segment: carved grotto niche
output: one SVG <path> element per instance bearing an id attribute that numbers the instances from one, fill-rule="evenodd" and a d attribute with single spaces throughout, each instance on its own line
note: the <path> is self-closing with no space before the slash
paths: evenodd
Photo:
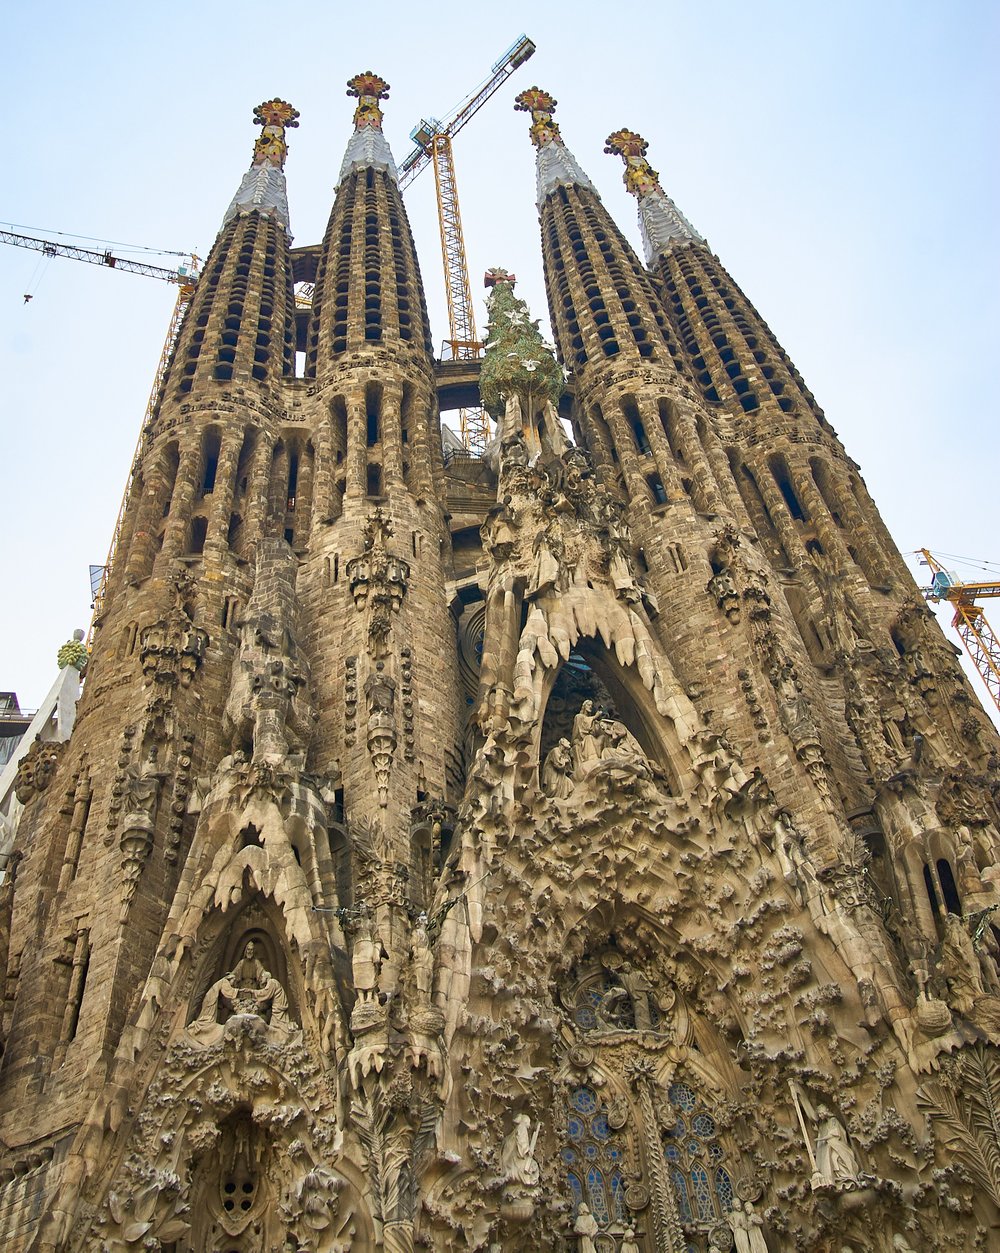
<path id="1" fill-rule="evenodd" d="M 618 1032 L 650 1031 L 670 1037 L 673 1033 L 671 1014 L 676 1002 L 672 989 L 655 985 L 640 965 L 611 945 L 577 965 L 567 987 L 561 990 L 561 999 L 570 1013 L 577 1033 L 589 1037 Z"/>
<path id="2" fill-rule="evenodd" d="M 628 784 L 637 779 L 653 783 L 663 793 L 676 794 L 671 764 L 664 765 L 665 751 L 649 730 L 627 675 L 616 666 L 597 642 L 581 640 L 555 675 L 545 706 L 540 735 L 540 780 L 547 795 L 565 800 L 580 783 Z"/>

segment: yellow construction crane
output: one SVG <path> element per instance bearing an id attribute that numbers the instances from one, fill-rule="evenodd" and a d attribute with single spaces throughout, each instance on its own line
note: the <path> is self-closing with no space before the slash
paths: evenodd
<path id="1" fill-rule="evenodd" d="M 925 598 L 936 603 L 946 599 L 954 608 L 953 627 L 958 633 L 966 650 L 998 709 L 1000 711 L 1000 644 L 982 609 L 974 602 L 978 599 L 1000 597 L 1000 581 L 969 583 L 961 582 L 950 572 L 926 549 L 920 549 L 923 561 L 930 569 L 933 577 L 929 588 L 923 589 Z"/>
<path id="2" fill-rule="evenodd" d="M 120 505 L 105 566 L 90 566 L 93 616 L 87 642 L 89 646 L 94 621 L 99 613 L 106 589 L 107 579 L 120 536 L 130 484 L 137 470 L 143 436 L 153 416 L 182 319 L 197 285 L 199 257 L 192 253 L 162 254 L 188 257 L 187 261 L 172 269 L 117 255 L 108 250 L 100 251 L 0 229 L 0 242 L 41 252 L 46 257 L 60 256 L 163 280 L 178 285 L 178 293 L 132 460 L 127 486 Z M 24 297 L 26 303 L 32 298 L 29 292 Z"/>
<path id="3" fill-rule="evenodd" d="M 457 190 L 452 144 L 454 137 L 508 78 L 534 54 L 536 45 L 523 33 L 493 65 L 489 76 L 444 120 L 424 118 L 409 136 L 417 145 L 399 166 L 399 185 L 401 190 L 429 164 L 434 166 L 441 242 L 448 305 L 450 338 L 444 343 L 453 360 L 476 360 L 484 348 L 477 334 Z M 484 410 L 461 410 L 461 434 L 466 447 L 479 454 L 484 451 L 489 438 L 489 425 Z"/>

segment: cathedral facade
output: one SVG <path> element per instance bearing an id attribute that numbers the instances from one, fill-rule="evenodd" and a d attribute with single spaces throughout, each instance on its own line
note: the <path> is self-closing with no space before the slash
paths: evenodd
<path id="1" fill-rule="evenodd" d="M 355 114 L 323 243 L 292 249 L 283 169 L 294 108 L 274 99 L 254 111 L 261 133 L 187 311 L 136 465 L 71 739 L 31 749 L 17 776 L 22 813 L 0 900 L 0 970 L 5 971 L 0 1074 L 0 1238 L 6 1250 L 204 1253 L 540 1249 L 586 1253 L 987 1250 L 1000 1243 L 1000 746 L 840 441 L 767 325 L 661 186 L 640 134 L 619 129 L 606 140 L 636 198 L 646 260 L 636 256 L 562 138 L 552 96 L 534 87 L 516 98 L 530 122 L 553 349 L 501 268 L 488 272 L 489 335 L 482 363 L 435 361 L 416 252 L 381 119 L 388 84 L 369 71 L 349 81 Z M 488 407 L 497 434 L 482 458 L 441 444 L 444 396 Z"/>

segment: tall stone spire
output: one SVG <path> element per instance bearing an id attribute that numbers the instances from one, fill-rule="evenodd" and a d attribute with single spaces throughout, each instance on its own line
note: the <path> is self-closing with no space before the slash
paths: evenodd
<path id="1" fill-rule="evenodd" d="M 647 264 L 652 265 L 657 256 L 668 253 L 674 248 L 694 242 L 704 243 L 703 237 L 697 232 L 660 185 L 658 174 L 645 158 L 648 144 L 639 134 L 627 129 L 620 129 L 607 137 L 605 153 L 621 155 L 627 167 L 623 179 L 628 191 L 636 196 L 639 202 L 639 218 Z"/>
<path id="2" fill-rule="evenodd" d="M 764 320 L 661 186 L 657 174 L 646 159 L 647 142 L 635 132 L 623 128 L 608 136 L 605 152 L 620 156 L 625 163 L 624 185 L 639 201 L 639 220 L 648 264 L 660 288 L 664 307 L 688 356 L 690 367 L 706 399 L 738 412 L 751 413 L 763 407 L 777 417 L 810 413 L 824 426 L 823 413 Z"/>
<path id="3" fill-rule="evenodd" d="M 286 186 L 283 170 L 288 148 L 285 133 L 286 128 L 297 127 L 299 112 L 286 102 L 276 98 L 256 107 L 254 111 L 255 124 L 264 128 L 255 143 L 252 163 L 224 216 L 224 226 L 237 216 L 256 211 L 266 217 L 274 217 L 288 232 L 289 220 Z"/>
<path id="4" fill-rule="evenodd" d="M 531 114 L 530 138 L 537 151 L 536 164 L 538 201 L 549 305 L 557 347 L 564 366 L 577 370 L 615 356 L 622 361 L 642 359 L 680 367 L 680 353 L 667 335 L 667 320 L 645 269 L 602 204 L 595 187 L 565 145 L 553 117 L 556 102 L 551 95 L 536 86 L 517 95 L 514 108 Z"/>
<path id="5" fill-rule="evenodd" d="M 242 382 L 271 383 L 294 372 L 294 298 L 292 290 L 288 201 L 283 166 L 287 154 L 286 129 L 298 126 L 299 111 L 276 97 L 254 108 L 254 124 L 263 128 L 254 145 L 252 161 L 224 215 L 222 226 L 205 264 L 201 280 L 191 301 L 163 384 L 162 397 L 187 395 L 201 383 Z M 249 275 L 260 275 L 260 283 L 248 284 Z"/>
<path id="6" fill-rule="evenodd" d="M 371 71 L 365 71 L 348 80 L 348 95 L 358 98 L 358 103 L 354 116 L 355 131 L 348 143 L 338 178 L 338 187 L 353 170 L 369 167 L 384 170 L 395 182 L 397 173 L 391 151 L 382 131 L 382 112 L 379 101 L 388 98 L 390 87 L 386 81 Z"/>
<path id="7" fill-rule="evenodd" d="M 396 341 L 420 359 L 422 369 L 430 370 L 431 346 L 429 322 L 412 234 L 397 183 L 396 166 L 382 130 L 382 102 L 389 94 L 389 83 L 369 70 L 348 79 L 347 94 L 359 100 L 354 115 L 354 132 L 348 142 L 336 185 L 336 196 L 320 254 L 307 340 L 307 374 L 323 380 L 348 350 Z"/>
<path id="8" fill-rule="evenodd" d="M 557 102 L 550 94 L 539 88 L 533 87 L 516 96 L 515 109 L 531 113 L 532 121 L 529 133 L 538 153 L 536 169 L 537 179 L 537 203 L 540 211 L 544 199 L 559 186 L 578 186 L 587 188 L 599 199 L 596 189 L 562 139 L 559 125 L 552 119 Z"/>

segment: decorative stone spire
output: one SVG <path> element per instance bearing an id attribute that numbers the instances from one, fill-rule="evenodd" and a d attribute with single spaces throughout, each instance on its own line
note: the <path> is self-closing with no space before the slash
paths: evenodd
<path id="1" fill-rule="evenodd" d="M 396 179 L 397 171 L 389 146 L 382 132 L 383 113 L 379 101 L 388 98 L 390 87 L 386 81 L 371 71 L 366 71 L 356 75 L 347 82 L 347 94 L 359 100 L 354 116 L 355 131 L 348 144 L 338 178 L 338 187 L 353 169 L 371 167 L 384 170 Z"/>
<path id="2" fill-rule="evenodd" d="M 531 113 L 532 123 L 529 132 L 532 142 L 538 150 L 536 169 L 537 175 L 537 202 L 540 209 L 545 198 L 560 186 L 580 186 L 586 188 L 599 198 L 597 191 L 561 138 L 560 129 L 553 117 L 557 102 L 550 94 L 536 86 L 520 93 L 515 99 L 515 110 Z"/>
<path id="3" fill-rule="evenodd" d="M 621 156 L 625 163 L 626 168 L 623 180 L 628 191 L 637 197 L 639 204 L 639 220 L 647 263 L 652 265 L 657 257 L 666 255 L 674 249 L 688 244 L 705 242 L 660 185 L 658 174 L 645 158 L 649 143 L 640 135 L 627 129 L 621 129 L 608 136 L 604 152 Z"/>
<path id="4" fill-rule="evenodd" d="M 289 218 L 286 186 L 283 170 L 288 147 L 285 137 L 286 128 L 298 126 L 299 112 L 286 102 L 276 98 L 258 105 L 254 110 L 254 123 L 264 129 L 255 143 L 252 163 L 223 219 L 224 226 L 235 218 L 255 211 L 266 217 L 274 217 L 288 232 Z"/>

